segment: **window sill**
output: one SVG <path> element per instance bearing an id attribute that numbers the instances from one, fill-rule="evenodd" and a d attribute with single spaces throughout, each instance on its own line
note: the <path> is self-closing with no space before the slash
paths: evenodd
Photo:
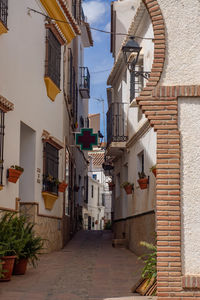
<path id="1" fill-rule="evenodd" d="M 1 20 L 0 21 L 0 35 L 4 33 L 7 33 L 8 31 L 8 30 L 4 24 L 3 24 Z"/>
<path id="2" fill-rule="evenodd" d="M 47 96 L 53 101 L 54 101 L 58 93 L 60 93 L 61 90 L 58 88 L 56 84 L 52 81 L 50 77 L 44 77 L 44 79 L 47 91 Z"/>
<path id="3" fill-rule="evenodd" d="M 45 208 L 49 210 L 52 210 L 55 202 L 58 198 L 58 196 L 49 192 L 44 191 L 43 193 L 42 191 L 42 196 L 44 200 Z"/>

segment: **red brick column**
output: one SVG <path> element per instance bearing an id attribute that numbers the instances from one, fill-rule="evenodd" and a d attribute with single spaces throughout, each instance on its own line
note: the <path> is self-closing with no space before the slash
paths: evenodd
<path id="1" fill-rule="evenodd" d="M 141 93 L 137 100 L 143 111 L 151 124 L 157 132 L 157 176 L 156 180 L 157 218 L 157 245 L 158 255 L 157 259 L 158 283 L 158 299 L 174 299 L 179 300 L 183 299 L 187 300 L 195 298 L 200 300 L 200 278 L 195 276 L 182 276 L 181 259 L 181 239 L 180 180 L 180 134 L 178 128 L 178 96 L 193 97 L 200 96 L 200 86 L 158 86 L 159 81 L 163 70 L 165 57 L 165 27 L 163 17 L 157 0 L 143 0 L 151 17 L 154 31 L 154 58 L 150 77 L 148 83 Z"/>

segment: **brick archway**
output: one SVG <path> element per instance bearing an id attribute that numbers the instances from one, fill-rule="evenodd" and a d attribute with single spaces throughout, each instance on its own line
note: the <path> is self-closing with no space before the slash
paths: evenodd
<path id="1" fill-rule="evenodd" d="M 157 167 L 156 190 L 156 198 L 157 204 L 156 208 L 157 230 L 157 250 L 158 254 L 157 261 L 158 299 L 200 299 L 200 277 L 182 276 L 181 253 L 181 209 L 180 204 L 181 200 L 180 193 L 180 133 L 178 129 L 178 97 L 182 96 L 191 97 L 195 97 L 200 96 L 200 86 L 160 86 L 159 83 L 164 67 L 166 42 L 165 39 L 165 23 L 157 0 L 143 0 L 151 18 L 154 32 L 154 58 L 152 66 L 151 74 L 146 86 L 136 100 L 140 106 L 151 125 L 157 133 Z"/>

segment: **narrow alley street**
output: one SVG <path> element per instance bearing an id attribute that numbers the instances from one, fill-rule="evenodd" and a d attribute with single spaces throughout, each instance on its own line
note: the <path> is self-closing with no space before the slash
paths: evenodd
<path id="1" fill-rule="evenodd" d="M 94 300 L 102 300 L 107 298 L 133 295 L 130 291 L 132 286 L 140 277 L 140 272 L 142 265 L 135 255 L 128 250 L 123 248 L 113 248 L 111 243 L 112 241 L 112 235 L 110 231 L 80 231 L 63 250 L 42 256 L 37 268 L 33 269 L 31 266 L 28 270 L 26 276 L 13 276 L 11 282 L 4 282 L 1 284 L 0 295 L 0 300 Z"/>

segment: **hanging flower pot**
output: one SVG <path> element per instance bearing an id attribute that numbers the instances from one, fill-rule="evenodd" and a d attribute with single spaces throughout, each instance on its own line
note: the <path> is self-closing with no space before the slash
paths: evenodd
<path id="1" fill-rule="evenodd" d="M 156 165 L 155 165 L 151 167 L 150 170 L 154 175 L 156 177 L 157 172 L 156 171 Z"/>
<path id="2" fill-rule="evenodd" d="M 16 183 L 19 178 L 23 172 L 25 170 L 19 166 L 14 165 L 16 166 L 11 166 L 8 170 L 8 175 L 7 173 L 8 180 L 9 182 Z"/>
<path id="3" fill-rule="evenodd" d="M 134 184 L 129 182 L 125 182 L 121 184 L 121 188 L 122 186 L 126 192 L 126 194 L 130 195 L 130 193 L 131 195 L 134 189 Z"/>
<path id="4" fill-rule="evenodd" d="M 13 270 L 13 275 L 24 275 L 25 273 L 27 268 L 28 258 L 22 258 L 20 259 L 15 261 L 14 267 Z"/>
<path id="5" fill-rule="evenodd" d="M 115 186 L 116 185 L 112 182 L 108 182 L 109 190 L 109 191 L 113 191 L 113 190 Z"/>
<path id="6" fill-rule="evenodd" d="M 63 182 L 59 184 L 59 186 L 58 191 L 61 192 L 65 192 L 66 189 L 68 185 L 67 183 L 63 181 Z"/>
<path id="7" fill-rule="evenodd" d="M 128 185 L 124 187 L 124 188 L 126 192 L 126 194 L 132 194 L 133 188 L 133 186 L 132 185 Z"/>
<path id="8" fill-rule="evenodd" d="M 141 190 L 142 189 L 147 189 L 147 186 L 149 182 L 149 178 L 146 176 L 144 172 L 138 172 L 139 177 L 138 182 Z"/>
<path id="9" fill-rule="evenodd" d="M 3 263 L 2 273 L 3 271 L 3 276 L 0 280 L 1 281 L 10 281 L 13 270 L 15 260 L 16 256 L 5 256 L 1 258 L 4 264 Z"/>

